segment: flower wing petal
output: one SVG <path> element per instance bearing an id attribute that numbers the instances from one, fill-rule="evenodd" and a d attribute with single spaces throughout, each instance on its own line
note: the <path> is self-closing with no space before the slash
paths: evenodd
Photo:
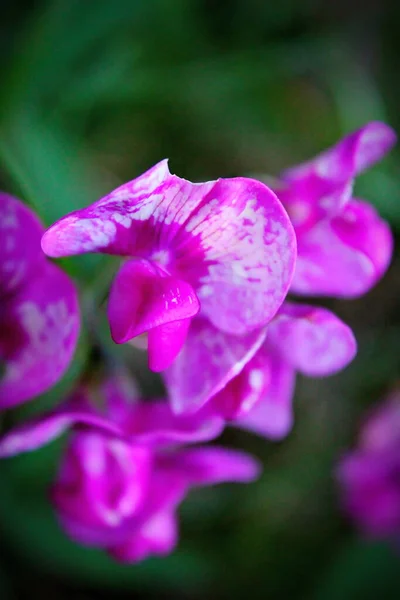
<path id="1" fill-rule="evenodd" d="M 265 330 L 254 331 L 244 336 L 236 336 L 224 333 L 202 318 L 196 317 L 192 322 L 184 347 L 174 362 L 164 373 L 169 396 L 173 410 L 178 414 L 193 412 L 201 408 L 207 401 L 224 387 L 233 377 L 237 375 L 258 349 L 265 338 Z"/>
<path id="2" fill-rule="evenodd" d="M 300 372 L 311 377 L 324 376 L 334 374 L 348 365 L 355 356 L 357 348 L 355 339 L 351 329 L 329 310 L 312 306 L 289 303 L 285 303 L 269 329 L 268 341 L 276 350 L 283 360 Z"/>

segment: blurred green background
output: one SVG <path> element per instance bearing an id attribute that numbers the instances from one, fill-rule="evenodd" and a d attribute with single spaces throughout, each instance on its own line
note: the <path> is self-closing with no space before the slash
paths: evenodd
<path id="1" fill-rule="evenodd" d="M 120 183 L 133 178 L 160 159 L 169 156 L 171 171 L 193 180 L 235 175 L 276 174 L 284 167 L 309 158 L 347 132 L 370 120 L 383 119 L 400 132 L 400 79 L 397 74 L 400 56 L 400 3 L 378 0 L 323 2 L 308 0 L 219 0 L 52 0 L 45 2 L 2 0 L 0 31 L 0 187 L 33 205 L 47 225 L 67 212 L 90 203 Z M 152 559 L 138 566 L 117 566 L 100 553 L 75 546 L 60 533 L 46 499 L 46 488 L 53 475 L 62 441 L 33 454 L 3 462 L 0 466 L 0 600 L 49 597 L 64 599 L 153 598 L 199 599 L 210 598 L 285 598 L 319 600 L 400 599 L 399 557 L 386 545 L 363 541 L 339 512 L 332 470 L 339 455 L 354 443 L 358 421 L 364 410 L 383 395 L 399 376 L 400 286 L 400 260 L 398 254 L 385 278 L 371 293 L 360 300 L 325 302 L 354 328 L 360 346 L 358 358 L 343 374 L 322 381 L 299 379 L 295 402 L 296 422 L 293 432 L 282 443 L 271 443 L 244 433 L 227 431 L 225 442 L 247 449 L 262 458 L 266 470 L 258 483 L 247 486 L 230 485 L 194 492 L 182 508 L 182 538 L 176 554 L 166 559 Z M 132 369 L 150 394 L 155 385 L 139 362 L 133 363 L 130 351 L 112 346 L 101 307 L 115 263 L 101 256 L 64 260 L 63 265 L 80 283 L 84 316 L 84 331 L 74 364 L 62 382 L 52 391 L 22 409 L 2 416 L 4 426 L 59 401 L 73 386 L 80 374 L 93 364 L 92 343 L 105 345 L 111 356 Z M 356 194 L 374 203 L 398 235 L 400 228 L 399 152 L 394 152 L 357 182 Z"/>

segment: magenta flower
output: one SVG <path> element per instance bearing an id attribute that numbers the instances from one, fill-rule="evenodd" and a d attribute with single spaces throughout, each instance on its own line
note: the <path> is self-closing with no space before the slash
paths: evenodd
<path id="1" fill-rule="evenodd" d="M 60 379 L 70 363 L 76 345 L 79 332 L 79 313 L 77 295 L 74 285 L 63 271 L 46 259 L 39 245 L 44 229 L 32 211 L 18 200 L 0 192 L 0 231 L 1 235 L 0 270 L 0 408 L 6 408 L 28 400 L 48 389 Z"/>
<path id="2" fill-rule="evenodd" d="M 193 347 L 185 347 L 174 363 L 165 373 L 173 407 L 177 413 L 184 413 L 197 407 L 206 420 L 210 415 L 217 415 L 238 426 L 271 438 L 280 438 L 288 433 L 292 425 L 292 403 L 296 372 L 315 377 L 330 375 L 342 369 L 355 357 L 356 343 L 350 328 L 328 310 L 306 305 L 298 305 L 286 302 L 269 325 L 258 333 L 257 348 L 250 360 L 238 361 L 242 340 L 236 337 L 236 346 L 220 332 L 201 325 L 198 320 L 190 341 Z M 196 364 L 202 364 L 204 368 L 196 374 Z M 216 359 L 207 361 L 206 356 L 210 353 Z M 230 374 L 231 380 L 226 382 L 226 372 Z M 186 371 L 192 373 L 191 379 L 185 376 Z"/>
<path id="3" fill-rule="evenodd" d="M 288 170 L 281 175 L 281 182 L 276 191 L 288 212 L 296 231 L 298 247 L 298 257 L 291 289 L 295 293 L 307 295 L 325 295 L 352 298 L 365 293 L 380 279 L 388 267 L 392 253 L 392 237 L 388 224 L 380 218 L 375 209 L 364 201 L 352 197 L 352 190 L 355 177 L 383 157 L 394 145 L 396 137 L 392 129 L 383 123 L 372 122 L 346 137 L 335 146 L 306 163 Z"/>
<path id="4" fill-rule="evenodd" d="M 223 423 L 218 417 L 205 422 L 197 416 L 174 416 L 166 402 L 157 401 L 139 402 L 126 386 L 115 380 L 103 386 L 102 393 L 106 402 L 107 415 L 103 416 L 88 403 L 87 393 L 82 392 L 66 405 L 11 432 L 0 440 L 0 457 L 10 456 L 39 447 L 53 439 L 69 427 L 73 429 L 56 481 L 51 490 L 52 502 L 62 526 L 70 537 L 79 543 L 104 549 L 116 559 L 125 562 L 137 562 L 152 554 L 166 555 L 172 551 L 178 540 L 177 507 L 192 487 L 231 481 L 251 481 L 257 477 L 260 469 L 256 460 L 243 453 L 216 447 L 197 447 L 190 449 L 179 444 L 203 441 L 215 438 L 222 431 Z"/>
<path id="5" fill-rule="evenodd" d="M 234 335 L 245 335 L 269 322 L 285 298 L 294 269 L 295 255 L 295 235 L 286 213 L 274 194 L 262 183 L 246 178 L 224 179 L 195 185 L 170 173 L 165 159 L 136 179 L 122 186 L 94 204 L 61 219 L 46 232 L 42 240 L 42 248 L 48 256 L 57 257 L 88 252 L 102 252 L 126 257 L 111 287 L 108 310 L 111 333 L 115 342 L 124 343 L 146 333 L 150 368 L 155 371 L 162 371 L 171 364 L 183 346 L 192 318 L 199 313 L 221 331 Z"/>
<path id="6" fill-rule="evenodd" d="M 361 430 L 358 448 L 342 459 L 337 470 L 338 481 L 341 489 L 342 505 L 345 511 L 354 521 L 360 530 L 369 537 L 393 539 L 397 544 L 400 539 L 400 395 L 397 391 L 384 404 L 372 413 Z"/>

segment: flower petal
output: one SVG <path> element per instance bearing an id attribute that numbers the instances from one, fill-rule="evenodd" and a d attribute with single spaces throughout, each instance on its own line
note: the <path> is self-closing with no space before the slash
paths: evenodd
<path id="1" fill-rule="evenodd" d="M 41 268 L 45 261 L 40 245 L 40 240 L 44 230 L 43 226 L 33 212 L 20 201 L 6 194 L 0 192 L 0 235 L 1 239 L 0 256 L 0 297 L 16 290 L 21 284 L 36 274 L 36 269 Z"/>
<path id="2" fill-rule="evenodd" d="M 147 260 L 131 260 L 124 263 L 115 278 L 111 289 L 108 308 L 108 314 L 112 337 L 116 343 L 124 343 L 137 336 L 152 329 L 171 322 L 189 318 L 198 313 L 200 306 L 194 290 L 188 283 L 167 275 Z"/>
<path id="3" fill-rule="evenodd" d="M 148 189 L 141 183 L 146 174 L 122 186 L 98 202 L 89 207 L 65 217 L 52 226 L 43 236 L 42 247 L 46 254 L 56 257 L 87 252 L 104 252 L 126 256 L 135 256 L 151 260 L 177 274 L 198 291 L 205 315 L 225 331 L 239 334 L 266 324 L 274 315 L 285 297 L 293 274 L 296 242 L 293 229 L 287 214 L 273 192 L 263 184 L 252 179 L 238 178 L 195 184 L 163 171 L 158 188 L 152 179 Z"/>
<path id="4" fill-rule="evenodd" d="M 258 460 L 246 453 L 234 450 L 227 449 L 220 447 L 214 446 L 212 447 L 200 447 L 182 451 L 178 454 L 174 456 L 175 467 L 184 473 L 189 484 L 193 486 L 213 485 L 217 483 L 230 482 L 251 482 L 258 478 L 261 472 L 262 467 Z"/>
<path id="5" fill-rule="evenodd" d="M 330 375 L 339 371 L 349 364 L 354 357 L 357 349 L 355 338 L 350 328 L 331 312 L 325 309 L 312 306 L 289 303 L 285 303 L 278 315 L 268 329 L 268 343 L 273 346 L 282 359 L 295 369 L 308 376 L 313 377 Z"/>
<path id="6" fill-rule="evenodd" d="M 132 409 L 129 419 L 125 424 L 125 432 L 129 439 L 136 443 L 160 445 L 171 443 L 192 443 L 212 440 L 220 434 L 224 427 L 224 422 L 221 418 L 215 417 L 206 419 L 198 413 L 191 415 L 175 415 L 166 401 L 139 402 Z"/>
<path id="7" fill-rule="evenodd" d="M 79 424 L 98 429 L 107 434 L 121 436 L 122 434 L 121 429 L 116 425 L 107 419 L 96 414 L 88 408 L 77 409 L 68 404 L 66 406 L 40 416 L 25 423 L 20 426 L 13 429 L 7 434 L 0 438 L 0 458 L 10 457 L 22 453 L 33 451 L 49 443 L 61 435 L 71 427 Z"/>
<path id="8" fill-rule="evenodd" d="M 154 192 L 160 185 L 171 178 L 168 168 L 167 160 L 163 160 L 134 180 L 121 186 L 97 202 L 84 209 L 74 212 L 59 220 L 46 231 L 42 238 L 42 249 L 47 255 L 55 258 L 88 252 L 103 252 L 125 256 L 134 255 L 139 256 L 139 248 L 151 246 L 154 240 L 151 228 L 147 224 L 150 218 L 156 211 L 162 197 Z M 171 196 L 177 193 L 176 184 L 174 188 L 171 184 Z"/>
<path id="9" fill-rule="evenodd" d="M 139 527 L 133 529 L 126 541 L 108 548 L 108 553 L 119 562 L 131 564 L 139 562 L 152 555 L 159 555 L 164 556 L 171 553 L 177 544 L 178 540 L 178 521 L 174 513 L 164 511 L 153 515 Z"/>
<path id="10" fill-rule="evenodd" d="M 233 377 L 237 375 L 258 349 L 265 338 L 266 330 L 255 331 L 240 337 L 224 333 L 203 318 L 197 317 L 192 321 L 185 345 L 173 364 L 165 371 L 164 376 L 173 410 L 178 413 L 194 412 L 203 406 L 207 401 L 224 387 Z"/>
<path id="11" fill-rule="evenodd" d="M 336 144 L 310 161 L 285 171 L 284 179 L 290 181 L 296 180 L 307 176 L 311 174 L 315 174 L 324 179 L 340 182 L 351 179 L 377 162 L 387 154 L 396 142 L 396 135 L 392 128 L 381 122 L 370 122 L 345 137 Z"/>
<path id="12" fill-rule="evenodd" d="M 185 225 L 184 232 L 180 232 L 175 241 L 177 257 L 177 266 L 196 290 L 202 306 L 202 313 L 217 327 L 228 333 L 242 335 L 253 329 L 261 327 L 270 321 L 285 298 L 292 278 L 296 253 L 296 240 L 292 226 L 285 211 L 273 192 L 263 184 L 250 178 L 219 179 L 201 205 Z"/>
<path id="13" fill-rule="evenodd" d="M 149 368 L 155 372 L 161 372 L 168 368 L 174 361 L 183 346 L 186 339 L 190 324 L 190 319 L 183 319 L 161 325 L 149 331 L 148 338 L 148 358 Z"/>
<path id="14" fill-rule="evenodd" d="M 382 158 L 392 147 L 396 141 L 396 136 L 393 130 L 382 122 L 371 122 L 344 138 L 337 144 L 308 162 L 285 171 L 281 176 L 283 184 L 281 189 L 277 191 L 279 197 L 287 209 L 298 234 L 304 232 L 324 218 L 336 216 L 350 199 L 352 190 L 353 181 L 356 176 Z"/>
<path id="15" fill-rule="evenodd" d="M 80 327 L 78 301 L 76 289 L 69 277 L 55 265 L 47 263 L 39 275 L 27 282 L 18 293 L 3 302 L 0 331 L 0 358 L 5 364 L 5 372 L 0 382 L 0 406 L 3 408 L 12 406 L 27 400 L 45 391 L 60 379 L 70 364 L 76 345 Z"/>
<path id="16" fill-rule="evenodd" d="M 366 203 L 353 199 L 348 204 L 342 214 L 331 221 L 322 221 L 298 239 L 298 256 L 295 273 L 291 288 L 293 292 L 304 295 L 318 295 L 350 298 L 357 297 L 365 293 L 382 277 L 388 266 L 391 258 L 393 245 L 392 236 L 388 226 L 379 216 L 373 208 Z"/>
<path id="17" fill-rule="evenodd" d="M 248 413 L 257 402 L 261 401 L 266 395 L 270 385 L 272 375 L 270 361 L 268 356 L 267 347 L 268 343 L 265 342 L 264 346 L 260 348 L 244 367 L 241 372 L 237 375 L 217 394 L 211 399 L 206 408 L 209 413 L 219 415 L 228 420 L 233 422 Z"/>
<path id="18" fill-rule="evenodd" d="M 269 378 L 269 384 L 262 397 L 253 406 L 250 411 L 237 419 L 233 424 L 238 427 L 249 430 L 263 436 L 273 439 L 280 439 L 288 434 L 292 426 L 293 422 L 292 400 L 294 392 L 295 380 L 295 370 L 285 361 L 281 359 L 271 350 L 266 351 L 263 347 L 263 357 L 265 362 L 264 369 L 267 373 L 265 379 Z M 261 370 L 258 364 L 257 370 Z"/>

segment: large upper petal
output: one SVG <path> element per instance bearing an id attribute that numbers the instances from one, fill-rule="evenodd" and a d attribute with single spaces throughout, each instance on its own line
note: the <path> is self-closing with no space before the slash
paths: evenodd
<path id="1" fill-rule="evenodd" d="M 52 226 L 43 236 L 42 247 L 48 255 L 56 257 L 87 252 L 102 252 L 150 259 L 192 286 L 201 301 L 203 313 L 220 328 L 228 332 L 241 334 L 265 324 L 273 317 L 285 297 L 293 273 L 295 257 L 295 236 L 288 216 L 273 192 L 260 182 L 244 178 L 224 179 L 198 184 L 194 184 L 169 173 L 164 160 L 146 174 L 122 186 L 95 204 L 65 217 Z"/>
<path id="2" fill-rule="evenodd" d="M 330 221 L 324 220 L 302 235 L 298 237 L 298 255 L 295 272 L 291 287 L 292 292 L 304 295 L 315 295 L 332 296 L 348 298 L 357 297 L 367 292 L 383 276 L 390 262 L 393 246 L 392 234 L 386 222 L 381 219 L 373 207 L 359 200 L 351 200 L 340 215 Z"/>
<path id="3" fill-rule="evenodd" d="M 36 215 L 20 201 L 4 193 L 0 193 L 0 298 L 16 290 L 22 284 L 36 274 L 36 270 L 43 265 L 45 258 L 40 246 L 40 242 L 44 229 Z"/>
<path id="4" fill-rule="evenodd" d="M 166 383 L 173 410 L 177 413 L 186 413 L 194 412 L 206 404 L 209 399 L 216 394 L 236 375 L 240 373 L 244 366 L 257 351 L 265 338 L 266 333 L 265 329 L 252 332 L 244 336 L 238 336 L 227 334 L 221 331 L 204 318 L 196 317 L 192 322 L 185 345 L 175 361 L 164 373 Z"/>
<path id="5" fill-rule="evenodd" d="M 268 343 L 280 357 L 295 369 L 308 376 L 315 377 L 333 374 L 347 366 L 355 356 L 357 348 L 355 339 L 351 329 L 330 311 L 326 309 L 313 306 L 289 303 L 283 305 L 278 315 L 271 324 L 268 331 Z"/>
<path id="6" fill-rule="evenodd" d="M 68 276 L 56 266 L 50 263 L 44 263 L 40 272 L 26 283 L 16 294 L 2 301 L 0 312 L 0 360 L 3 364 L 4 372 L 0 380 L 0 406 L 3 408 L 12 406 L 27 400 L 45 391 L 60 379 L 69 365 L 75 349 L 79 333 L 80 323 L 78 300 L 76 288 Z"/>

